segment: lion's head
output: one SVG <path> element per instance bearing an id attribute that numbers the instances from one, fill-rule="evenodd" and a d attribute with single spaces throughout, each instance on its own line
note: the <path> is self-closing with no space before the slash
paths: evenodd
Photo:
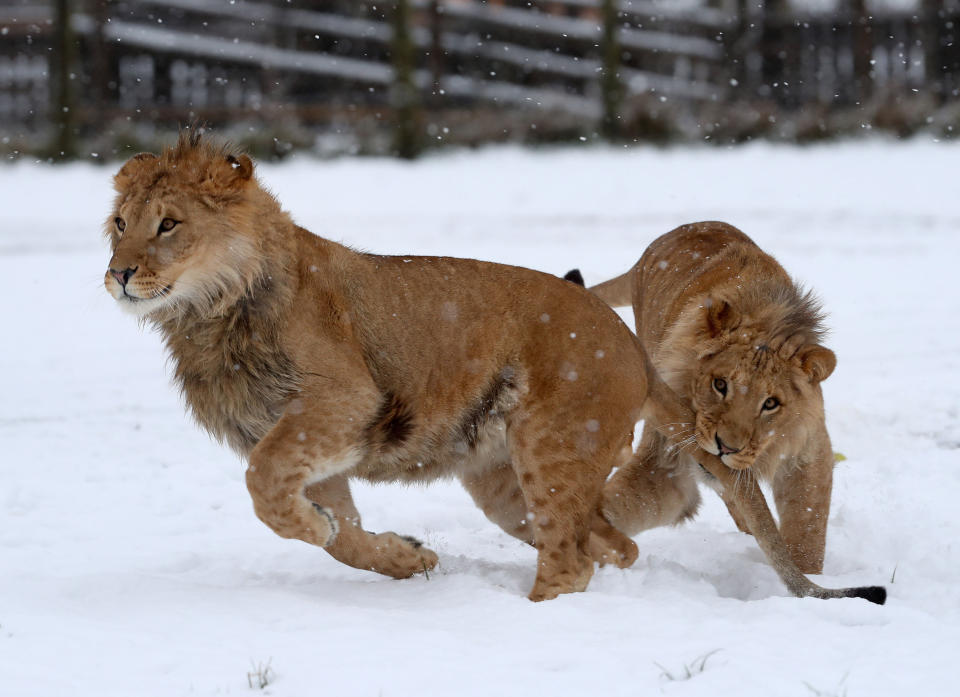
<path id="1" fill-rule="evenodd" d="M 810 294 L 802 294 L 795 287 L 781 288 L 772 291 L 774 297 L 759 298 L 739 309 L 724 299 L 705 297 L 695 318 L 694 339 L 686 348 L 682 369 L 675 361 L 673 380 L 682 379 L 696 413 L 695 438 L 701 448 L 719 456 L 725 464 L 734 469 L 756 468 L 768 472 L 778 466 L 783 453 L 795 449 L 823 418 L 823 401 L 819 384 L 831 374 L 837 364 L 834 353 L 819 343 L 824 333 L 819 305 Z"/>
<path id="2" fill-rule="evenodd" d="M 248 230 L 249 206 L 268 206 L 280 211 L 274 200 L 254 183 L 252 161 L 245 155 L 232 155 L 226 147 L 202 143 L 198 135 L 182 134 L 176 146 L 166 150 L 159 156 L 142 152 L 125 163 L 113 180 L 118 195 L 104 228 L 113 252 L 105 278 L 105 287 L 122 307 L 141 317 L 157 317 L 191 308 L 208 308 L 243 290 L 257 275 L 257 265 L 263 256 L 255 231 Z"/>

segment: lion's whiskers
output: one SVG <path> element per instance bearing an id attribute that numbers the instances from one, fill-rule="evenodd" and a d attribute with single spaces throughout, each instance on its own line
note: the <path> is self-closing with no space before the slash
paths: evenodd
<path id="1" fill-rule="evenodd" d="M 689 452 L 699 445 L 698 444 L 695 435 L 690 435 L 675 443 L 668 446 L 666 449 L 669 454 L 674 454 L 678 456 Z"/>
<path id="2" fill-rule="evenodd" d="M 693 429 L 684 429 L 668 436 L 666 439 L 668 443 L 667 448 L 669 450 L 676 447 L 681 443 L 684 442 L 694 435 Z"/>

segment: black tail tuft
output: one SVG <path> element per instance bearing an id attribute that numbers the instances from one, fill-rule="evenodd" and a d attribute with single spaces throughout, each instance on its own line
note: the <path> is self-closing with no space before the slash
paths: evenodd
<path id="1" fill-rule="evenodd" d="M 573 269 L 566 273 L 563 278 L 568 281 L 572 282 L 578 285 L 585 287 L 585 282 L 583 277 L 579 269 Z"/>
<path id="2" fill-rule="evenodd" d="M 885 587 L 879 586 L 870 586 L 866 587 L 852 588 L 849 590 L 848 597 L 857 597 L 865 599 L 872 603 L 880 605 L 884 605 L 886 600 L 887 594 Z"/>

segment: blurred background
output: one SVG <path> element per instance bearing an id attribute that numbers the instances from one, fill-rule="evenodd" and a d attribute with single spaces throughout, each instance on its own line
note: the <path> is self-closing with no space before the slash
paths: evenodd
<path id="1" fill-rule="evenodd" d="M 298 150 L 322 155 L 391 154 L 410 159 L 429 149 L 499 142 L 737 143 L 757 139 L 804 142 L 878 131 L 900 137 L 922 132 L 948 139 L 960 131 L 960 48 L 957 44 L 960 0 L 265 0 L 0 0 L 0 153 L 6 159 L 113 159 L 163 144 L 179 126 L 203 122 L 262 157 L 278 159 Z"/>

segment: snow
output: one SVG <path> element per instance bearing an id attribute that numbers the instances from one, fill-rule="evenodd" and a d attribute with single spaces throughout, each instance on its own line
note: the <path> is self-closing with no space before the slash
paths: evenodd
<path id="1" fill-rule="evenodd" d="M 427 578 L 396 581 L 345 567 L 316 548 L 277 537 L 253 516 L 241 462 L 193 426 L 172 386 L 158 337 L 115 308 L 101 283 L 108 256 L 98 228 L 109 212 L 111 167 L 12 165 L 0 170 L 3 218 L 0 228 L 0 310 L 7 326 L 0 368 L 0 694 L 18 697 L 249 694 L 247 673 L 270 662 L 268 695 L 564 695 L 940 695 L 955 694 L 954 658 L 960 642 L 960 525 L 955 502 L 960 489 L 960 340 L 956 270 L 960 254 L 960 202 L 955 191 L 956 145 L 872 141 L 801 149 L 760 145 L 737 149 L 492 149 L 435 156 L 413 163 L 374 159 L 260 165 L 259 174 L 299 222 L 320 234 L 377 252 L 461 255 L 521 264 L 560 274 L 578 265 L 589 283 L 623 272 L 654 237 L 685 221 L 720 218 L 735 223 L 821 294 L 829 313 L 839 368 L 824 385 L 833 446 L 848 458 L 837 466 L 823 586 L 885 583 L 889 604 L 789 598 L 752 539 L 739 533 L 712 493 L 696 522 L 639 534 L 640 558 L 630 570 L 599 569 L 586 592 L 535 605 L 525 599 L 534 575 L 534 552 L 488 523 L 457 485 L 355 487 L 367 528 L 416 535 L 439 553 L 441 567 Z"/>

